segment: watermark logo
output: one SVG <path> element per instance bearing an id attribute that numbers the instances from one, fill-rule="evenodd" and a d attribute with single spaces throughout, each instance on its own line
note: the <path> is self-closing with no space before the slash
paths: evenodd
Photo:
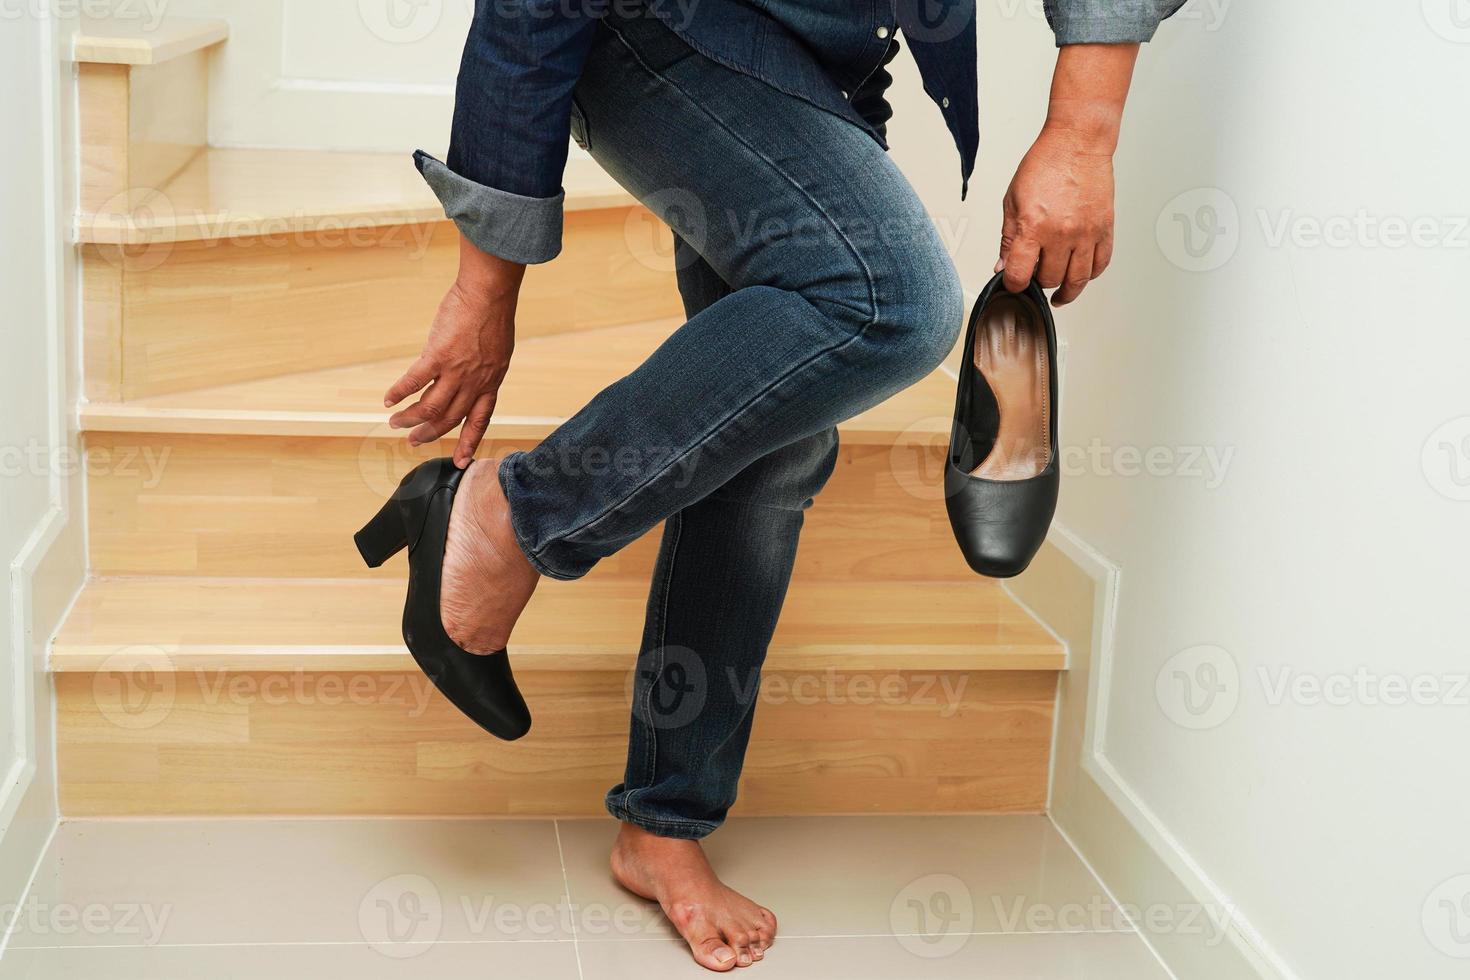
<path id="1" fill-rule="evenodd" d="M 674 187 L 658 190 L 648 195 L 643 202 L 646 208 L 634 208 L 629 211 L 624 226 L 625 242 L 629 252 L 638 263 L 650 269 L 663 272 L 688 266 L 698 259 L 707 242 L 708 232 L 708 216 L 703 204 L 693 192 L 683 188 Z M 681 249 L 675 247 L 675 234 L 689 247 Z"/>
<path id="2" fill-rule="evenodd" d="M 1453 43 L 1470 44 L 1470 0 L 1421 0 L 1421 10 L 1425 22 L 1436 35 Z"/>
<path id="3" fill-rule="evenodd" d="M 1222 267 L 1233 257 L 1240 243 L 1241 229 L 1238 210 L 1233 199 L 1220 188 L 1204 187 L 1183 192 L 1172 199 L 1163 207 L 1156 223 L 1156 239 L 1163 255 L 1175 266 L 1189 272 L 1208 272 Z"/>
<path id="4" fill-rule="evenodd" d="M 1238 664 L 1228 651 L 1213 645 L 1197 645 L 1182 650 L 1170 657 L 1159 671 L 1156 678 L 1156 698 L 1166 717 L 1179 726 L 1195 730 L 1212 729 L 1222 724 L 1232 716 L 1239 702 L 1241 687 Z"/>
<path id="5" fill-rule="evenodd" d="M 904 429 L 895 440 L 889 452 L 889 470 L 899 487 L 912 498 L 925 501 L 939 501 L 945 498 L 944 476 L 952 434 L 953 419 L 942 416 L 928 416 L 917 420 Z"/>
<path id="6" fill-rule="evenodd" d="M 404 477 L 422 463 L 447 454 L 439 439 L 419 446 L 411 446 L 406 438 L 410 430 L 393 428 L 386 422 L 375 424 L 359 443 L 357 460 L 359 477 L 375 498 L 385 498 L 397 495 Z M 406 498 L 427 490 L 427 485 L 423 487 L 413 486 L 405 489 L 402 496 Z M 415 395 L 393 410 L 413 403 Z M 491 441 L 487 440 L 484 446 L 488 449 Z"/>
<path id="7" fill-rule="evenodd" d="M 1258 207 L 1256 215 L 1265 245 L 1274 249 L 1289 245 L 1298 249 L 1376 249 L 1397 250 L 1406 248 L 1470 250 L 1470 217 L 1462 214 L 1422 214 L 1414 216 L 1374 213 L 1362 207 L 1353 212 L 1323 215 L 1303 214 L 1290 207 L 1274 212 Z"/>
<path id="8" fill-rule="evenodd" d="M 177 223 L 178 216 L 170 198 L 155 187 L 135 187 L 118 193 L 104 202 L 82 221 L 79 237 L 85 240 L 113 242 L 96 246 L 97 254 L 110 265 L 136 272 L 146 272 L 158 268 L 168 259 L 174 248 L 172 236 L 162 233 Z"/>
<path id="9" fill-rule="evenodd" d="M 43 20 L 107 19 L 118 22 L 134 22 L 145 35 L 158 29 L 167 13 L 171 0 L 3 0 L 0 4 L 0 21 L 13 21 L 22 19 Z"/>
<path id="10" fill-rule="evenodd" d="M 160 648 L 149 646 L 133 646 L 117 651 L 106 658 L 93 675 L 93 699 L 102 715 L 119 728 L 130 730 L 146 730 L 160 724 L 171 712 L 176 696 L 176 676 L 171 658 Z"/>
<path id="11" fill-rule="evenodd" d="M 1421 454 L 1421 466 L 1426 479 L 1434 490 L 1448 499 L 1458 501 L 1470 501 L 1470 416 L 1462 416 L 1450 420 L 1437 427 L 1425 441 Z"/>
<path id="12" fill-rule="evenodd" d="M 953 955 L 965 945 L 974 929 L 975 915 L 973 897 L 967 885 L 954 875 L 940 873 L 923 876 L 909 883 L 894 897 L 889 910 L 890 927 L 893 935 L 904 949 L 916 956 L 931 959 Z"/>
<path id="13" fill-rule="evenodd" d="M 1118 932 L 1145 931 L 1153 935 L 1184 935 L 1200 937 L 1208 947 L 1219 945 L 1226 937 L 1235 915 L 1235 907 L 1227 905 L 1189 903 L 1174 905 L 1156 902 L 1145 906 L 1125 904 L 1116 906 L 1104 896 L 1094 894 L 1084 901 L 1059 904 L 1032 901 L 1025 896 L 992 896 L 991 905 L 1003 932 Z"/>
<path id="14" fill-rule="evenodd" d="M 372 34 L 380 39 L 393 44 L 407 44 L 419 42 L 430 35 L 442 20 L 445 0 L 358 0 L 359 15 L 363 23 Z"/>
<path id="15" fill-rule="evenodd" d="M 380 881 L 366 893 L 359 904 L 358 921 L 360 934 L 372 948 L 386 956 L 401 959 L 422 955 L 438 939 L 443 925 L 443 909 L 439 891 L 431 880 L 421 875 L 401 874 Z"/>
<path id="16" fill-rule="evenodd" d="M 703 659 L 692 649 L 676 646 L 651 648 L 643 653 L 629 678 L 627 694 L 633 714 L 646 725 L 659 730 L 679 729 L 701 715 L 708 695 L 708 678 Z"/>
<path id="17" fill-rule="evenodd" d="M 67 903 L 49 904 L 30 896 L 20 904 L 0 905 L 0 934 L 12 933 L 33 941 L 45 937 L 60 945 L 73 945 L 76 941 L 67 937 L 85 936 L 151 947 L 160 943 L 174 910 L 173 904 L 156 905 L 130 902 L 109 903 L 95 902 L 84 904 Z"/>
<path id="18" fill-rule="evenodd" d="M 1435 949 L 1447 956 L 1458 959 L 1470 959 L 1470 874 L 1462 874 L 1447 879 L 1434 888 L 1426 898 L 1422 908 L 1422 924 L 1425 935 Z"/>
<path id="19" fill-rule="evenodd" d="M 928 43 L 937 43 L 950 40 L 958 36 L 969 24 L 974 14 L 972 5 L 943 0 L 898 0 L 895 6 L 896 20 L 905 37 L 912 41 Z"/>

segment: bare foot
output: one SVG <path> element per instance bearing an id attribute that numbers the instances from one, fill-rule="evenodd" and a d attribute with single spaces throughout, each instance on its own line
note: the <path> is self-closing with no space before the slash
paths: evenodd
<path id="1" fill-rule="evenodd" d="M 498 460 L 473 461 L 460 481 L 450 518 L 442 576 L 440 612 L 444 628 L 452 640 L 469 653 L 488 654 L 504 648 L 515 623 L 535 589 L 540 577 L 520 548 L 511 528 L 509 506 L 497 477 Z"/>
<path id="2" fill-rule="evenodd" d="M 975 364 L 988 383 L 998 402 L 999 424 L 995 445 L 973 475 L 992 480 L 1019 480 L 1039 475 L 1049 462 L 1050 444 L 1048 347 L 1043 325 L 1022 299 L 1004 296 L 994 299 L 976 335 L 972 354 Z"/>
<path id="3" fill-rule="evenodd" d="M 709 969 L 722 972 L 760 960 L 774 940 L 777 924 L 773 913 L 724 885 L 715 875 L 698 841 L 660 837 L 629 824 L 623 824 L 610 858 L 612 874 L 623 887 L 644 898 L 657 901 L 672 924 L 689 945 L 695 961 Z"/>

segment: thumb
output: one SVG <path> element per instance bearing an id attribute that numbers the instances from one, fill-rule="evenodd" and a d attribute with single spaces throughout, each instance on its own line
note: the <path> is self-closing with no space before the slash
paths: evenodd
<path id="1" fill-rule="evenodd" d="M 1014 214 L 1007 200 L 1004 212 L 1002 230 L 999 248 L 999 257 L 993 271 L 998 274 L 1005 268 L 1010 252 L 1015 242 L 1019 229 Z"/>

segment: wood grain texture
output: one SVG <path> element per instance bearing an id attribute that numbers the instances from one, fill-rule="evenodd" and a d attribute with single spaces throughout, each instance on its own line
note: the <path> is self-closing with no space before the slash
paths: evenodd
<path id="1" fill-rule="evenodd" d="M 381 401 L 383 392 L 399 377 L 417 351 L 415 347 L 395 358 L 322 369 L 280 373 L 254 380 L 87 404 L 80 411 L 86 431 L 362 437 L 380 427 L 387 415 Z M 658 320 L 531 336 L 518 342 L 511 370 L 500 390 L 490 436 L 518 439 L 540 439 L 581 408 L 606 386 L 633 371 L 681 324 L 677 319 Z M 937 444 L 947 440 L 952 422 L 945 408 L 953 399 L 953 381 L 940 369 L 930 376 L 840 426 L 845 442 L 889 446 L 917 440 Z M 342 337 L 342 350 L 334 354 L 321 349 L 331 338 L 302 339 L 301 361 L 328 360 L 373 350 L 361 343 L 355 348 Z M 283 337 L 279 356 L 285 357 L 290 342 Z"/>
<path id="2" fill-rule="evenodd" d="M 68 816 L 211 814 L 458 814 L 568 816 L 602 813 L 602 793 L 621 777 L 628 720 L 627 672 L 527 673 L 522 686 L 537 720 L 531 734 L 516 743 L 498 742 L 468 722 L 417 674 L 231 673 L 204 672 L 164 676 L 113 672 L 57 675 L 58 753 L 62 812 Z M 1044 807 L 1055 675 L 1049 672 L 809 673 L 768 672 L 757 703 L 755 727 L 736 813 L 751 815 L 931 812 L 1038 812 Z"/>
<path id="3" fill-rule="evenodd" d="M 129 158 L 129 188 L 163 188 L 204 152 L 208 137 L 209 73 L 207 52 L 196 50 L 160 63 L 130 69 Z"/>
<path id="4" fill-rule="evenodd" d="M 110 64 L 84 64 L 78 66 L 78 93 L 80 174 L 77 205 L 83 214 L 101 213 L 129 189 L 128 144 L 130 123 L 129 70 L 125 66 Z M 85 236 L 84 221 L 80 221 L 78 235 Z"/>
<path id="5" fill-rule="evenodd" d="M 119 268 L 125 399 L 393 358 L 410 359 L 420 351 L 426 330 L 458 267 L 458 230 L 442 220 L 429 224 L 325 230 L 305 236 L 282 231 L 271 236 L 204 243 L 123 246 L 91 245 L 83 249 L 84 264 L 102 262 Z M 555 264 L 529 269 L 519 300 L 516 332 L 521 339 L 675 316 L 681 310 L 671 264 L 655 255 L 644 261 L 626 244 L 625 227 L 631 212 L 626 209 L 568 214 L 564 251 Z"/>
<path id="6" fill-rule="evenodd" d="M 415 667 L 400 639 L 401 582 L 270 578 L 253 579 L 164 577 L 90 580 L 51 647 L 51 670 L 74 673 L 137 663 L 160 670 L 409 670 Z M 1065 666 L 1061 646 L 1013 602 L 996 583 L 976 578 L 959 582 L 838 582 L 798 578 L 792 585 L 768 656 L 772 669 L 931 670 L 1055 670 Z M 515 629 L 511 647 L 517 671 L 622 669 L 636 651 L 642 634 L 647 587 L 646 581 L 595 574 L 577 582 L 544 581 Z"/>
<path id="7" fill-rule="evenodd" d="M 122 301 L 123 279 L 120 265 L 95 252 L 81 263 L 82 291 L 82 371 L 83 391 L 87 401 L 114 402 L 122 397 Z"/>
<path id="8" fill-rule="evenodd" d="M 84 18 L 77 29 L 73 42 L 73 56 L 77 62 L 124 66 L 157 65 L 213 46 L 229 38 L 229 24 L 220 19 L 167 18 L 157 23 L 150 23 L 143 18 L 118 16 L 114 18 Z"/>
<path id="9" fill-rule="evenodd" d="M 84 213 L 82 242 L 114 244 L 158 244 L 319 234 L 444 220 L 443 208 L 418 173 L 409 154 L 358 153 L 310 150 L 242 149 L 210 147 L 164 185 L 159 186 L 160 206 L 134 215 Z M 627 208 L 637 203 L 590 158 L 571 158 L 563 179 L 566 212 Z"/>
<path id="10" fill-rule="evenodd" d="M 194 51 L 163 63 L 132 67 L 120 64 L 80 64 L 78 71 L 80 179 L 76 225 L 77 241 L 125 242 L 130 237 L 115 230 L 169 220 L 174 214 L 173 204 L 162 191 L 204 153 L 207 140 L 208 69 L 205 51 Z M 157 250 L 148 250 L 146 259 L 131 262 L 135 268 L 157 258 Z"/>
<path id="11" fill-rule="evenodd" d="M 360 439 L 199 436 L 115 433 L 87 433 L 89 541 L 91 568 L 100 575 L 157 574 L 401 579 L 398 568 L 365 569 L 350 539 L 416 462 L 449 452 L 447 444 L 409 452 L 401 438 L 380 428 Z M 798 575 L 839 580 L 975 580 L 953 542 L 940 489 L 942 451 L 929 442 L 894 446 L 844 445 L 832 478 L 807 514 L 797 561 Z M 657 531 L 600 564 L 599 572 L 647 580 L 657 542 Z M 500 455 L 529 443 L 501 439 L 486 447 L 481 456 Z"/>

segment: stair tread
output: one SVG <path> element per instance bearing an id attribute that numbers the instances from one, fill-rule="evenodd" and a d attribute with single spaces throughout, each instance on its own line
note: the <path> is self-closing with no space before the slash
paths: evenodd
<path id="1" fill-rule="evenodd" d="M 415 168 L 410 154 L 207 147 L 159 190 L 145 198 L 129 201 L 130 213 L 79 214 L 77 236 L 84 243 L 123 244 L 219 240 L 233 237 L 274 238 L 305 232 L 341 234 L 354 229 L 445 220 L 443 208 Z M 588 156 L 570 157 L 564 178 L 566 211 L 632 206 L 637 202 Z"/>
<path id="2" fill-rule="evenodd" d="M 411 362 L 408 357 L 145 397 L 127 402 L 90 402 L 81 407 L 81 423 L 85 431 L 104 431 L 289 436 L 342 436 L 395 435 L 387 426 L 381 395 Z M 519 342 L 490 427 L 490 438 L 540 439 L 612 381 L 628 373 L 661 343 L 680 321 L 664 320 L 535 337 Z M 844 438 L 856 444 L 889 443 L 898 435 L 928 443 L 948 435 L 954 383 L 942 368 L 911 387 L 840 426 Z"/>
<path id="3" fill-rule="evenodd" d="M 50 666 L 57 673 L 150 667 L 156 670 L 400 670 L 414 667 L 398 632 L 404 584 L 374 580 L 261 578 L 121 577 L 89 579 L 52 645 Z M 793 581 L 766 665 L 771 670 L 1057 670 L 1065 668 L 1065 650 L 995 582 L 977 578 L 966 582 L 867 582 Z M 644 582 L 594 574 L 579 582 L 543 581 L 510 644 L 513 657 L 521 670 L 627 670 L 641 634 L 647 586 Z"/>
<path id="4" fill-rule="evenodd" d="M 155 65 L 226 40 L 229 35 L 229 24 L 221 19 L 166 18 L 154 25 L 139 17 L 120 18 L 83 18 L 74 37 L 73 56 L 77 62 L 137 66 Z"/>

